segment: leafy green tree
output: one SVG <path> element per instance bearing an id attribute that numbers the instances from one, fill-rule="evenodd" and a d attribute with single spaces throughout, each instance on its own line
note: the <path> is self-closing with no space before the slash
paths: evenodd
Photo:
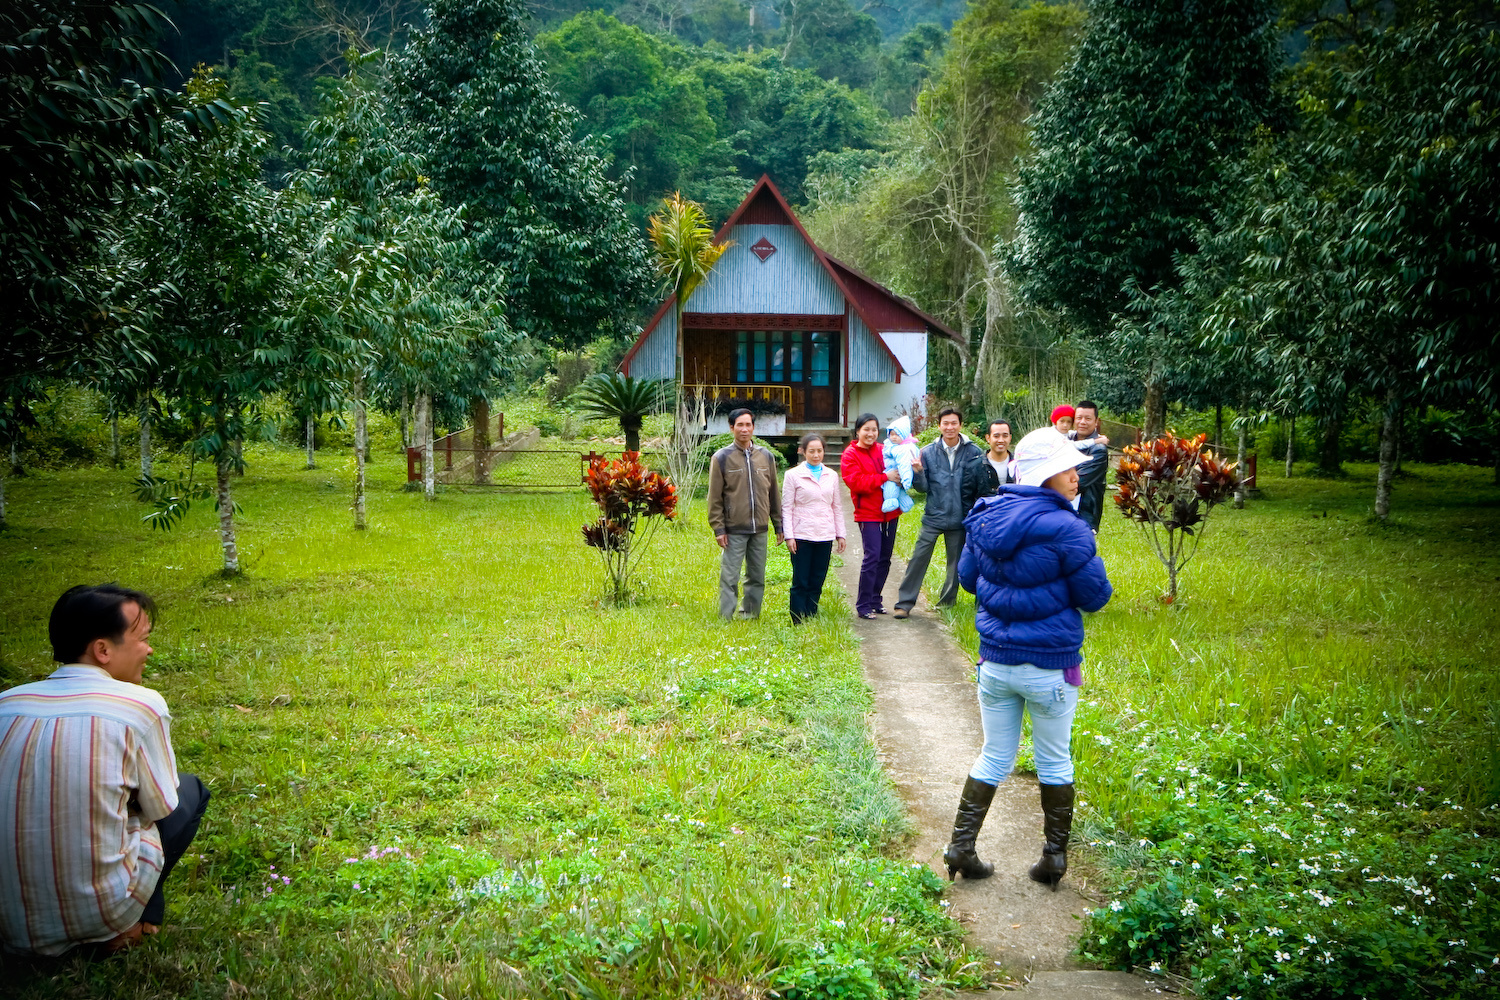
<path id="1" fill-rule="evenodd" d="M 0 6 L 0 174 L 4 175 L 0 225 L 0 281 L 7 293 L 0 297 L 0 369 L 6 376 L 57 371 L 92 352 L 96 335 L 97 294 L 79 280 L 77 271 L 94 253 L 94 222 L 117 186 L 138 187 L 153 180 L 161 123 L 175 112 L 170 95 L 143 84 L 161 76 L 169 65 L 150 43 L 165 18 L 150 5 L 58 0 L 30 0 Z M 222 114 L 222 107 L 202 109 Z"/>
<path id="2" fill-rule="evenodd" d="M 1022 167 L 1015 198 L 1020 220 L 1008 263 L 1027 302 L 1058 311 L 1080 330 L 1095 335 L 1105 334 L 1138 291 L 1153 296 L 1179 282 L 1176 257 L 1196 250 L 1195 229 L 1208 222 L 1223 198 L 1222 180 L 1258 127 L 1276 114 L 1272 86 L 1279 59 L 1268 0 L 1233 0 L 1207 5 L 1174 0 L 1094 0 L 1076 55 L 1043 99 L 1034 120 L 1034 154 Z M 1161 434 L 1165 404 L 1159 365 L 1154 365 L 1145 386 L 1147 435 Z"/>
<path id="3" fill-rule="evenodd" d="M 600 336 L 622 330 L 651 291 L 649 258 L 599 155 L 573 137 L 575 115 L 550 89 L 547 74 L 525 29 L 525 10 L 518 0 L 435 0 L 429 12 L 431 27 L 418 33 L 393 66 L 393 90 L 406 126 L 432 172 L 433 186 L 450 205 L 463 204 L 474 245 L 481 258 L 504 275 L 506 308 L 512 327 L 555 346 L 576 348 Z"/>
<path id="4" fill-rule="evenodd" d="M 917 96 L 923 85 L 938 68 L 949 39 L 948 32 L 939 24 L 923 23 L 917 25 L 900 38 L 884 47 L 880 55 L 871 89 L 874 100 L 894 118 L 911 114 Z"/>
<path id="5" fill-rule="evenodd" d="M 724 219 L 762 173 L 770 173 L 792 201 L 801 200 L 809 156 L 845 149 L 869 149 L 883 144 L 884 119 L 867 95 L 804 70 L 787 68 L 774 51 L 733 55 L 715 47 L 700 49 L 623 24 L 609 16 L 590 12 L 576 17 L 537 39 L 559 94 L 581 113 L 573 135 L 581 141 L 589 137 L 612 155 L 611 173 L 625 188 L 634 220 L 642 224 L 661 197 L 678 190 L 704 205 L 711 218 Z"/>
<path id="6" fill-rule="evenodd" d="M 1282 371 L 1285 394 L 1325 417 L 1325 441 L 1353 395 L 1374 400 L 1383 424 L 1374 509 L 1379 518 L 1388 516 L 1401 413 L 1426 403 L 1495 405 L 1500 352 L 1493 321 L 1497 306 L 1496 263 L 1500 261 L 1500 179 L 1500 44 L 1495 16 L 1476 17 L 1435 5 L 1412 4 L 1389 23 L 1351 26 L 1344 45 L 1315 59 L 1317 71 L 1301 74 L 1300 127 L 1267 150 L 1255 181 L 1258 197 L 1241 218 L 1252 249 L 1240 280 L 1230 283 L 1206 326 L 1215 341 L 1229 346 L 1250 362 Z"/>
<path id="7" fill-rule="evenodd" d="M 260 407 L 266 395 L 279 387 L 279 374 L 291 359 L 290 344 L 277 322 L 292 252 L 275 196 L 259 179 L 268 140 L 249 109 L 237 109 L 211 134 L 195 134 L 175 122 L 163 130 L 162 161 L 170 165 L 151 189 L 126 196 L 117 207 L 119 234 L 111 253 L 132 280 L 115 286 L 112 306 L 124 314 L 149 317 L 149 341 L 141 351 L 155 360 L 159 390 L 194 431 L 189 453 L 214 464 L 224 573 L 240 572 L 230 476 L 243 465 L 240 442 L 257 428 Z M 200 72 L 188 85 L 185 98 L 197 109 L 222 104 L 225 82 Z M 168 528 L 186 507 L 171 500 L 172 486 L 145 482 L 143 493 L 167 504 L 152 515 L 154 522 Z"/>
<path id="8" fill-rule="evenodd" d="M 779 47 L 782 61 L 789 66 L 811 70 L 824 79 L 840 81 L 853 88 L 867 88 L 874 81 L 881 40 L 880 28 L 873 17 L 854 8 L 848 0 L 772 0 L 771 6 L 780 17 L 781 24 L 775 40 Z"/>
<path id="9" fill-rule="evenodd" d="M 303 395 L 333 401 L 345 393 L 355 415 L 355 528 L 365 528 L 366 410 L 372 396 L 460 396 L 466 404 L 477 384 L 482 401 L 487 381 L 505 373 L 500 360 L 514 340 L 503 318 L 497 291 L 472 274 L 477 265 L 457 211 L 444 206 L 428 185 L 421 159 L 405 149 L 381 95 L 359 71 L 378 57 L 351 56 L 351 74 L 328 100 L 325 113 L 311 122 L 306 137 L 308 168 L 294 177 L 291 190 L 307 233 L 304 242 L 313 249 L 294 312 L 301 346 L 296 354 Z"/>
<path id="10" fill-rule="evenodd" d="M 564 23 L 557 30 L 537 37 L 538 50 L 547 62 L 557 93 L 582 113 L 574 137 L 589 135 L 612 156 L 612 175 L 619 180 L 639 222 L 644 222 L 647 206 L 669 190 L 686 190 L 694 199 L 713 194 L 734 176 L 733 150 L 710 115 L 704 86 L 692 71 L 692 53 L 682 45 L 626 24 L 600 12 L 586 12 Z M 730 210 L 744 192 L 739 184 L 729 184 Z"/>

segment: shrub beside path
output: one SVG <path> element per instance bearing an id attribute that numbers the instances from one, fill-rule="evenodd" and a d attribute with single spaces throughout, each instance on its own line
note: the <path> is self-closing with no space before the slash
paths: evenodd
<path id="1" fill-rule="evenodd" d="M 973 682 L 974 666 L 923 601 L 908 620 L 898 622 L 889 615 L 856 622 L 865 675 L 874 692 L 876 741 L 880 759 L 905 799 L 916 832 L 911 855 L 947 877 L 942 857 L 952 825 L 963 782 L 982 744 L 982 729 Z M 1101 999 L 1161 996 L 1161 989 L 1127 973 L 1084 970 L 1070 957 L 1089 899 L 1086 873 L 1074 866 L 1055 892 L 1029 879 L 1026 871 L 1040 856 L 1043 843 L 1041 810 L 1035 777 L 1017 773 L 999 787 L 978 841 L 979 856 L 995 864 L 991 878 L 972 882 L 959 877 L 948 894 L 973 946 L 989 955 L 1033 991 L 1060 1000 L 1075 996 Z M 862 550 L 853 520 L 846 525 L 849 543 L 838 575 L 850 595 L 855 594 Z M 905 562 L 895 557 L 885 592 L 886 607 L 893 609 Z"/>

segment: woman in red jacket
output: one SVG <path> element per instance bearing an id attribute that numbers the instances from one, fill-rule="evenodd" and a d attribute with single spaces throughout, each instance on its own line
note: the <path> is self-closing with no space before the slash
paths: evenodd
<path id="1" fill-rule="evenodd" d="M 840 462 L 841 475 L 851 494 L 854 505 L 854 518 L 859 529 L 863 551 L 856 608 L 856 615 L 867 619 L 885 613 L 882 592 L 889 572 L 900 510 L 882 511 L 882 485 L 888 481 L 899 481 L 899 474 L 894 470 L 887 472 L 879 439 L 879 422 L 873 413 L 862 413 L 855 419 L 855 437 L 842 454 Z"/>

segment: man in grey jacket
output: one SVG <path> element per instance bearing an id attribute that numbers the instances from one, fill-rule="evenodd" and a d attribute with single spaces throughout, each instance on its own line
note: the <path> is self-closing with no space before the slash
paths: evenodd
<path id="1" fill-rule="evenodd" d="M 913 487 L 927 494 L 920 531 L 899 589 L 894 618 L 906 619 L 915 605 L 938 538 L 944 539 L 946 558 L 945 581 L 937 603 L 939 607 L 950 607 L 956 602 L 958 591 L 958 565 L 965 541 L 964 520 L 984 490 L 989 477 L 983 451 L 960 434 L 962 415 L 956 408 L 948 407 L 939 412 L 939 426 L 943 436 L 923 448 L 920 456 L 921 468 L 913 478 Z"/>
<path id="2" fill-rule="evenodd" d="M 710 524 L 721 550 L 719 613 L 727 621 L 735 616 L 742 563 L 744 568 L 744 595 L 739 615 L 755 619 L 760 613 L 764 590 L 768 524 L 774 527 L 778 545 L 782 540 L 780 485 L 774 455 L 754 443 L 754 418 L 749 409 L 732 410 L 729 418 L 735 441 L 715 453 L 711 461 L 708 497 Z"/>

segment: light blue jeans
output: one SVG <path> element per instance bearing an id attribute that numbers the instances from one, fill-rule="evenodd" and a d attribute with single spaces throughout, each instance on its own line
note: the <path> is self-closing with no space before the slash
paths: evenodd
<path id="1" fill-rule="evenodd" d="M 973 778 L 993 785 L 1005 780 L 1014 766 L 1021 738 L 1023 709 L 1031 714 L 1034 753 L 1039 783 L 1053 785 L 1072 783 L 1075 775 L 1070 751 L 1071 729 L 1078 698 L 1078 689 L 1065 681 L 1062 670 L 1041 668 L 1030 664 L 1004 665 L 981 660 L 978 670 L 978 694 L 985 739 L 984 746 L 970 773 Z"/>

